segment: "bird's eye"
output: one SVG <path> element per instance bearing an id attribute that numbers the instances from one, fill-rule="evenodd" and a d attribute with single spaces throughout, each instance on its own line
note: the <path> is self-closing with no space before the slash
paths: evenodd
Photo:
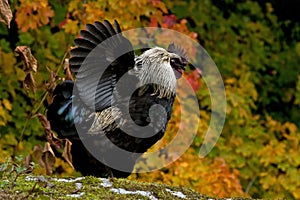
<path id="1" fill-rule="evenodd" d="M 170 64 L 172 68 L 176 69 L 176 70 L 180 68 L 181 69 L 185 70 L 186 63 L 182 62 L 183 61 L 179 58 L 171 58 L 170 60 Z"/>
<path id="2" fill-rule="evenodd" d="M 170 62 L 173 64 L 174 63 L 180 63 L 180 60 L 177 58 L 171 58 Z"/>

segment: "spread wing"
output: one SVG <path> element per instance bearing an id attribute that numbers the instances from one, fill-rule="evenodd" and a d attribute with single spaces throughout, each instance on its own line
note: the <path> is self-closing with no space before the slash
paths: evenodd
<path id="1" fill-rule="evenodd" d="M 69 61 L 71 70 L 76 73 L 76 85 L 80 98 L 87 106 L 96 111 L 101 111 L 106 108 L 111 106 L 114 102 L 113 93 L 114 88 L 119 79 L 127 72 L 134 67 L 134 53 L 133 48 L 129 40 L 122 35 L 120 27 L 116 19 L 114 22 L 114 28 L 106 19 L 103 23 L 99 22 L 95 22 L 93 25 L 91 24 L 86 25 L 86 30 L 82 30 L 80 33 L 81 37 L 74 41 L 77 48 L 71 50 L 71 57 Z"/>

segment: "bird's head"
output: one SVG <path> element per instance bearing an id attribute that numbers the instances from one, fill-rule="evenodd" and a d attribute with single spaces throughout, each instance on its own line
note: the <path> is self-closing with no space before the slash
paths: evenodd
<path id="1" fill-rule="evenodd" d="M 168 50 L 170 58 L 170 64 L 174 72 L 176 79 L 180 78 L 182 75 L 182 71 L 185 70 L 186 66 L 188 62 L 187 56 L 186 55 L 184 51 L 184 49 L 174 45 L 174 43 L 172 43 L 168 46 Z"/>
<path id="2" fill-rule="evenodd" d="M 170 65 L 172 68 L 176 78 L 177 79 L 181 78 L 182 74 L 186 67 L 186 63 L 187 64 L 181 57 L 176 54 L 172 53 L 169 53 L 170 57 Z"/>
<path id="3" fill-rule="evenodd" d="M 147 60 L 151 69 L 151 67 L 155 68 L 160 71 L 159 68 L 165 68 L 165 69 L 169 68 L 169 70 L 165 70 L 165 72 L 169 71 L 173 71 L 174 74 L 176 78 L 177 79 L 181 78 L 182 74 L 185 69 L 188 62 L 187 56 L 186 55 L 183 49 L 179 47 L 174 45 L 174 43 L 171 43 L 168 47 L 168 49 L 166 50 L 162 48 L 158 47 L 151 48 L 144 52 L 142 56 L 143 58 L 142 60 L 147 62 Z"/>
<path id="4" fill-rule="evenodd" d="M 160 47 L 155 47 L 147 50 L 140 56 L 136 57 L 136 68 L 135 66 L 136 71 L 140 71 L 138 76 L 141 81 L 141 85 L 148 83 L 155 83 L 160 85 L 154 93 L 159 93 L 160 98 L 161 97 L 174 95 L 176 90 L 176 79 L 180 78 L 185 67 L 187 64 L 187 58 L 183 50 L 183 49 L 176 47 L 173 43 L 169 45 L 167 50 Z"/>

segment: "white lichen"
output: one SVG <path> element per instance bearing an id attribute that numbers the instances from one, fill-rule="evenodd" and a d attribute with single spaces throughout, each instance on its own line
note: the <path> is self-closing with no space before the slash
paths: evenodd
<path id="1" fill-rule="evenodd" d="M 82 183 L 76 182 L 75 185 L 76 189 L 79 190 L 83 187 Z"/>
<path id="2" fill-rule="evenodd" d="M 70 182 L 68 183 L 72 182 L 75 182 L 80 181 L 86 178 L 84 177 L 77 177 L 79 178 L 71 179 L 57 178 L 52 178 L 52 180 L 59 182 Z"/>
<path id="3" fill-rule="evenodd" d="M 85 193 L 83 192 L 76 194 L 68 194 L 66 195 L 67 197 L 78 198 L 82 197 Z"/>
<path id="4" fill-rule="evenodd" d="M 102 182 L 100 185 L 103 187 L 110 187 L 114 184 L 112 183 L 107 179 L 105 178 L 99 178 Z"/>
<path id="5" fill-rule="evenodd" d="M 141 195 L 147 197 L 151 200 L 159 200 L 154 196 L 153 196 L 151 192 L 147 191 L 139 191 L 141 190 L 133 191 L 129 191 L 122 188 L 114 188 L 110 189 L 110 191 L 120 194 L 132 194 Z"/>
<path id="6" fill-rule="evenodd" d="M 167 188 L 166 187 L 166 191 L 170 193 L 174 196 L 181 198 L 186 199 L 186 194 L 185 196 L 182 192 L 178 191 L 173 191 Z"/>

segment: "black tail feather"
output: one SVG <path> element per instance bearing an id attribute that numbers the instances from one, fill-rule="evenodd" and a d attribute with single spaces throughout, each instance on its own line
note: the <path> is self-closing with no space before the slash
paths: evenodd
<path id="1" fill-rule="evenodd" d="M 50 122 L 52 130 L 58 133 L 59 138 L 63 138 L 78 137 L 78 132 L 77 134 L 78 127 L 85 129 L 88 129 L 90 124 L 88 122 L 87 117 L 89 113 L 85 106 L 80 102 L 78 98 L 73 94 L 74 82 L 69 80 L 63 82 L 56 87 L 53 94 L 54 98 L 52 104 L 48 108 L 47 117 Z M 90 118 L 89 121 L 93 121 Z"/>
<path id="2" fill-rule="evenodd" d="M 47 116 L 47 117 L 50 122 L 52 130 L 53 130 L 58 133 L 58 136 L 62 138 L 71 135 L 75 135 L 77 134 L 72 115 L 72 95 L 74 83 L 71 81 L 64 81 L 64 82 L 58 85 L 55 89 L 53 94 L 54 98 L 52 104 L 48 107 Z"/>

